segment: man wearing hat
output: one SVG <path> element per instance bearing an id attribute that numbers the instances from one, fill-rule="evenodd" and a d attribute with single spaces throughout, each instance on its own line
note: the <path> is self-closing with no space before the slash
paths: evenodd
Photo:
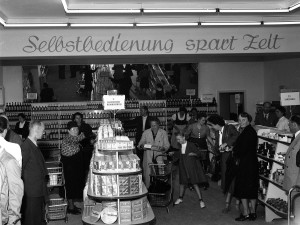
<path id="1" fill-rule="evenodd" d="M 65 180 L 66 193 L 68 201 L 68 213 L 74 214 L 76 215 L 81 213 L 81 210 L 74 205 L 74 200 L 82 197 L 82 187 L 84 183 L 84 177 L 83 162 L 82 160 L 83 154 L 81 150 L 81 146 L 79 142 L 85 138 L 84 133 L 79 134 L 79 129 L 77 123 L 72 121 L 67 124 L 68 134 L 62 141 L 61 158 L 63 165 L 64 170 Z"/>

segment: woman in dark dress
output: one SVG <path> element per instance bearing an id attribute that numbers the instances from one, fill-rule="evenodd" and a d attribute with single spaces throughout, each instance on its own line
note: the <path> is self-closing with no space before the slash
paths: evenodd
<path id="1" fill-rule="evenodd" d="M 29 133 L 29 123 L 30 122 L 26 121 L 26 117 L 24 113 L 20 113 L 19 112 L 18 117 L 19 122 L 16 123 L 15 129 L 15 133 L 17 133 L 21 137 L 23 141 L 28 137 Z"/>
<path id="2" fill-rule="evenodd" d="M 200 155 L 198 154 L 200 153 L 194 143 L 186 141 L 185 136 L 185 131 L 181 131 L 176 134 L 176 138 L 179 144 L 181 145 L 179 163 L 179 182 L 180 184 L 179 197 L 174 204 L 177 205 L 183 202 L 183 198 L 186 188 L 190 183 L 194 188 L 199 198 L 200 208 L 205 208 L 205 204 L 202 199 L 202 195 L 200 190 L 199 185 L 200 184 L 207 181 L 200 162 L 198 159 Z"/>
<path id="3" fill-rule="evenodd" d="M 252 120 L 251 116 L 247 113 L 241 113 L 239 116 L 239 122 L 241 127 L 244 128 L 237 140 L 233 150 L 235 158 L 237 159 L 237 165 L 234 194 L 235 197 L 241 199 L 243 207 L 243 212 L 239 217 L 235 219 L 237 221 L 254 220 L 257 218 L 256 213 L 256 203 L 258 195 L 259 181 L 258 165 L 258 161 L 256 153 L 258 141 L 257 133 L 254 129 L 250 124 Z M 251 207 L 249 207 L 249 202 L 251 203 Z"/>

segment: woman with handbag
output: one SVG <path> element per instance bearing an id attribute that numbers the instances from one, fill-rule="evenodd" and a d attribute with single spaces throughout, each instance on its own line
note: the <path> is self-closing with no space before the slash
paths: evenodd
<path id="1" fill-rule="evenodd" d="M 179 197 L 174 203 L 175 206 L 183 202 L 183 198 L 185 191 L 186 187 L 190 184 L 194 187 L 199 199 L 200 208 L 205 208 L 205 204 L 202 198 L 202 195 L 199 186 L 199 184 L 207 182 L 203 169 L 199 160 L 200 153 L 194 143 L 186 141 L 185 136 L 185 130 L 175 134 L 177 140 L 181 147 L 180 151 L 179 168 L 179 180 L 180 186 L 179 193 Z"/>
<path id="2" fill-rule="evenodd" d="M 142 135 L 141 139 L 137 147 L 140 149 L 145 147 L 143 145 L 147 144 L 151 146 L 151 150 L 146 150 L 144 151 L 143 160 L 143 177 L 145 184 L 145 185 L 148 189 L 150 185 L 150 172 L 149 163 L 155 163 L 156 156 L 167 152 L 170 146 L 170 144 L 168 140 L 168 135 L 166 131 L 160 128 L 159 129 L 160 122 L 158 118 L 152 118 L 151 123 L 150 121 L 151 127 L 151 128 L 144 131 Z M 161 160 L 159 156 L 157 160 Z"/>
<path id="3" fill-rule="evenodd" d="M 239 122 L 241 127 L 244 128 L 237 140 L 233 150 L 235 157 L 235 163 L 237 164 L 236 173 L 234 193 L 235 197 L 241 200 L 243 207 L 243 213 L 239 217 L 235 219 L 237 221 L 254 220 L 257 218 L 256 213 L 256 203 L 258 195 L 259 181 L 259 168 L 257 156 L 256 154 L 258 141 L 257 133 L 251 125 L 252 118 L 249 114 L 244 112 L 239 115 Z M 249 202 L 251 203 L 251 207 L 249 207 Z"/>

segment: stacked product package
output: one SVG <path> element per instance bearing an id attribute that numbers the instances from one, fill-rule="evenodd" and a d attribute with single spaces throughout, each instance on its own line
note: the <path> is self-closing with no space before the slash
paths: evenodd
<path id="1" fill-rule="evenodd" d="M 119 184 L 117 180 L 117 175 L 99 175 L 91 174 L 91 176 L 90 189 L 89 194 L 93 196 L 125 196 L 138 194 L 142 194 L 143 189 L 142 188 L 142 175 L 135 175 L 119 176 Z M 118 192 L 119 189 L 119 194 Z"/>
<path id="2" fill-rule="evenodd" d="M 132 172 L 140 170 L 140 160 L 138 156 L 134 154 L 124 154 L 118 155 L 118 163 L 117 161 L 116 154 L 112 153 L 101 154 L 101 153 L 95 156 L 93 160 L 93 171 L 96 172 Z"/>
<path id="3" fill-rule="evenodd" d="M 129 201 L 120 201 L 120 206 L 119 210 L 120 216 L 120 222 L 129 222 L 144 219 L 147 217 L 147 207 L 148 202 L 146 197 L 143 197 L 143 198 L 135 200 Z"/>

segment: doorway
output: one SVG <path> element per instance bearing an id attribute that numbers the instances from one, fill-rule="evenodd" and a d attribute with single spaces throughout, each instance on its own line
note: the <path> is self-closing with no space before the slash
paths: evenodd
<path id="1" fill-rule="evenodd" d="M 238 117 L 238 114 L 244 111 L 244 107 L 245 101 L 244 102 L 245 92 L 243 91 L 225 91 L 223 92 L 219 92 L 219 111 L 221 116 L 226 120 L 232 120 L 237 121 Z"/>

